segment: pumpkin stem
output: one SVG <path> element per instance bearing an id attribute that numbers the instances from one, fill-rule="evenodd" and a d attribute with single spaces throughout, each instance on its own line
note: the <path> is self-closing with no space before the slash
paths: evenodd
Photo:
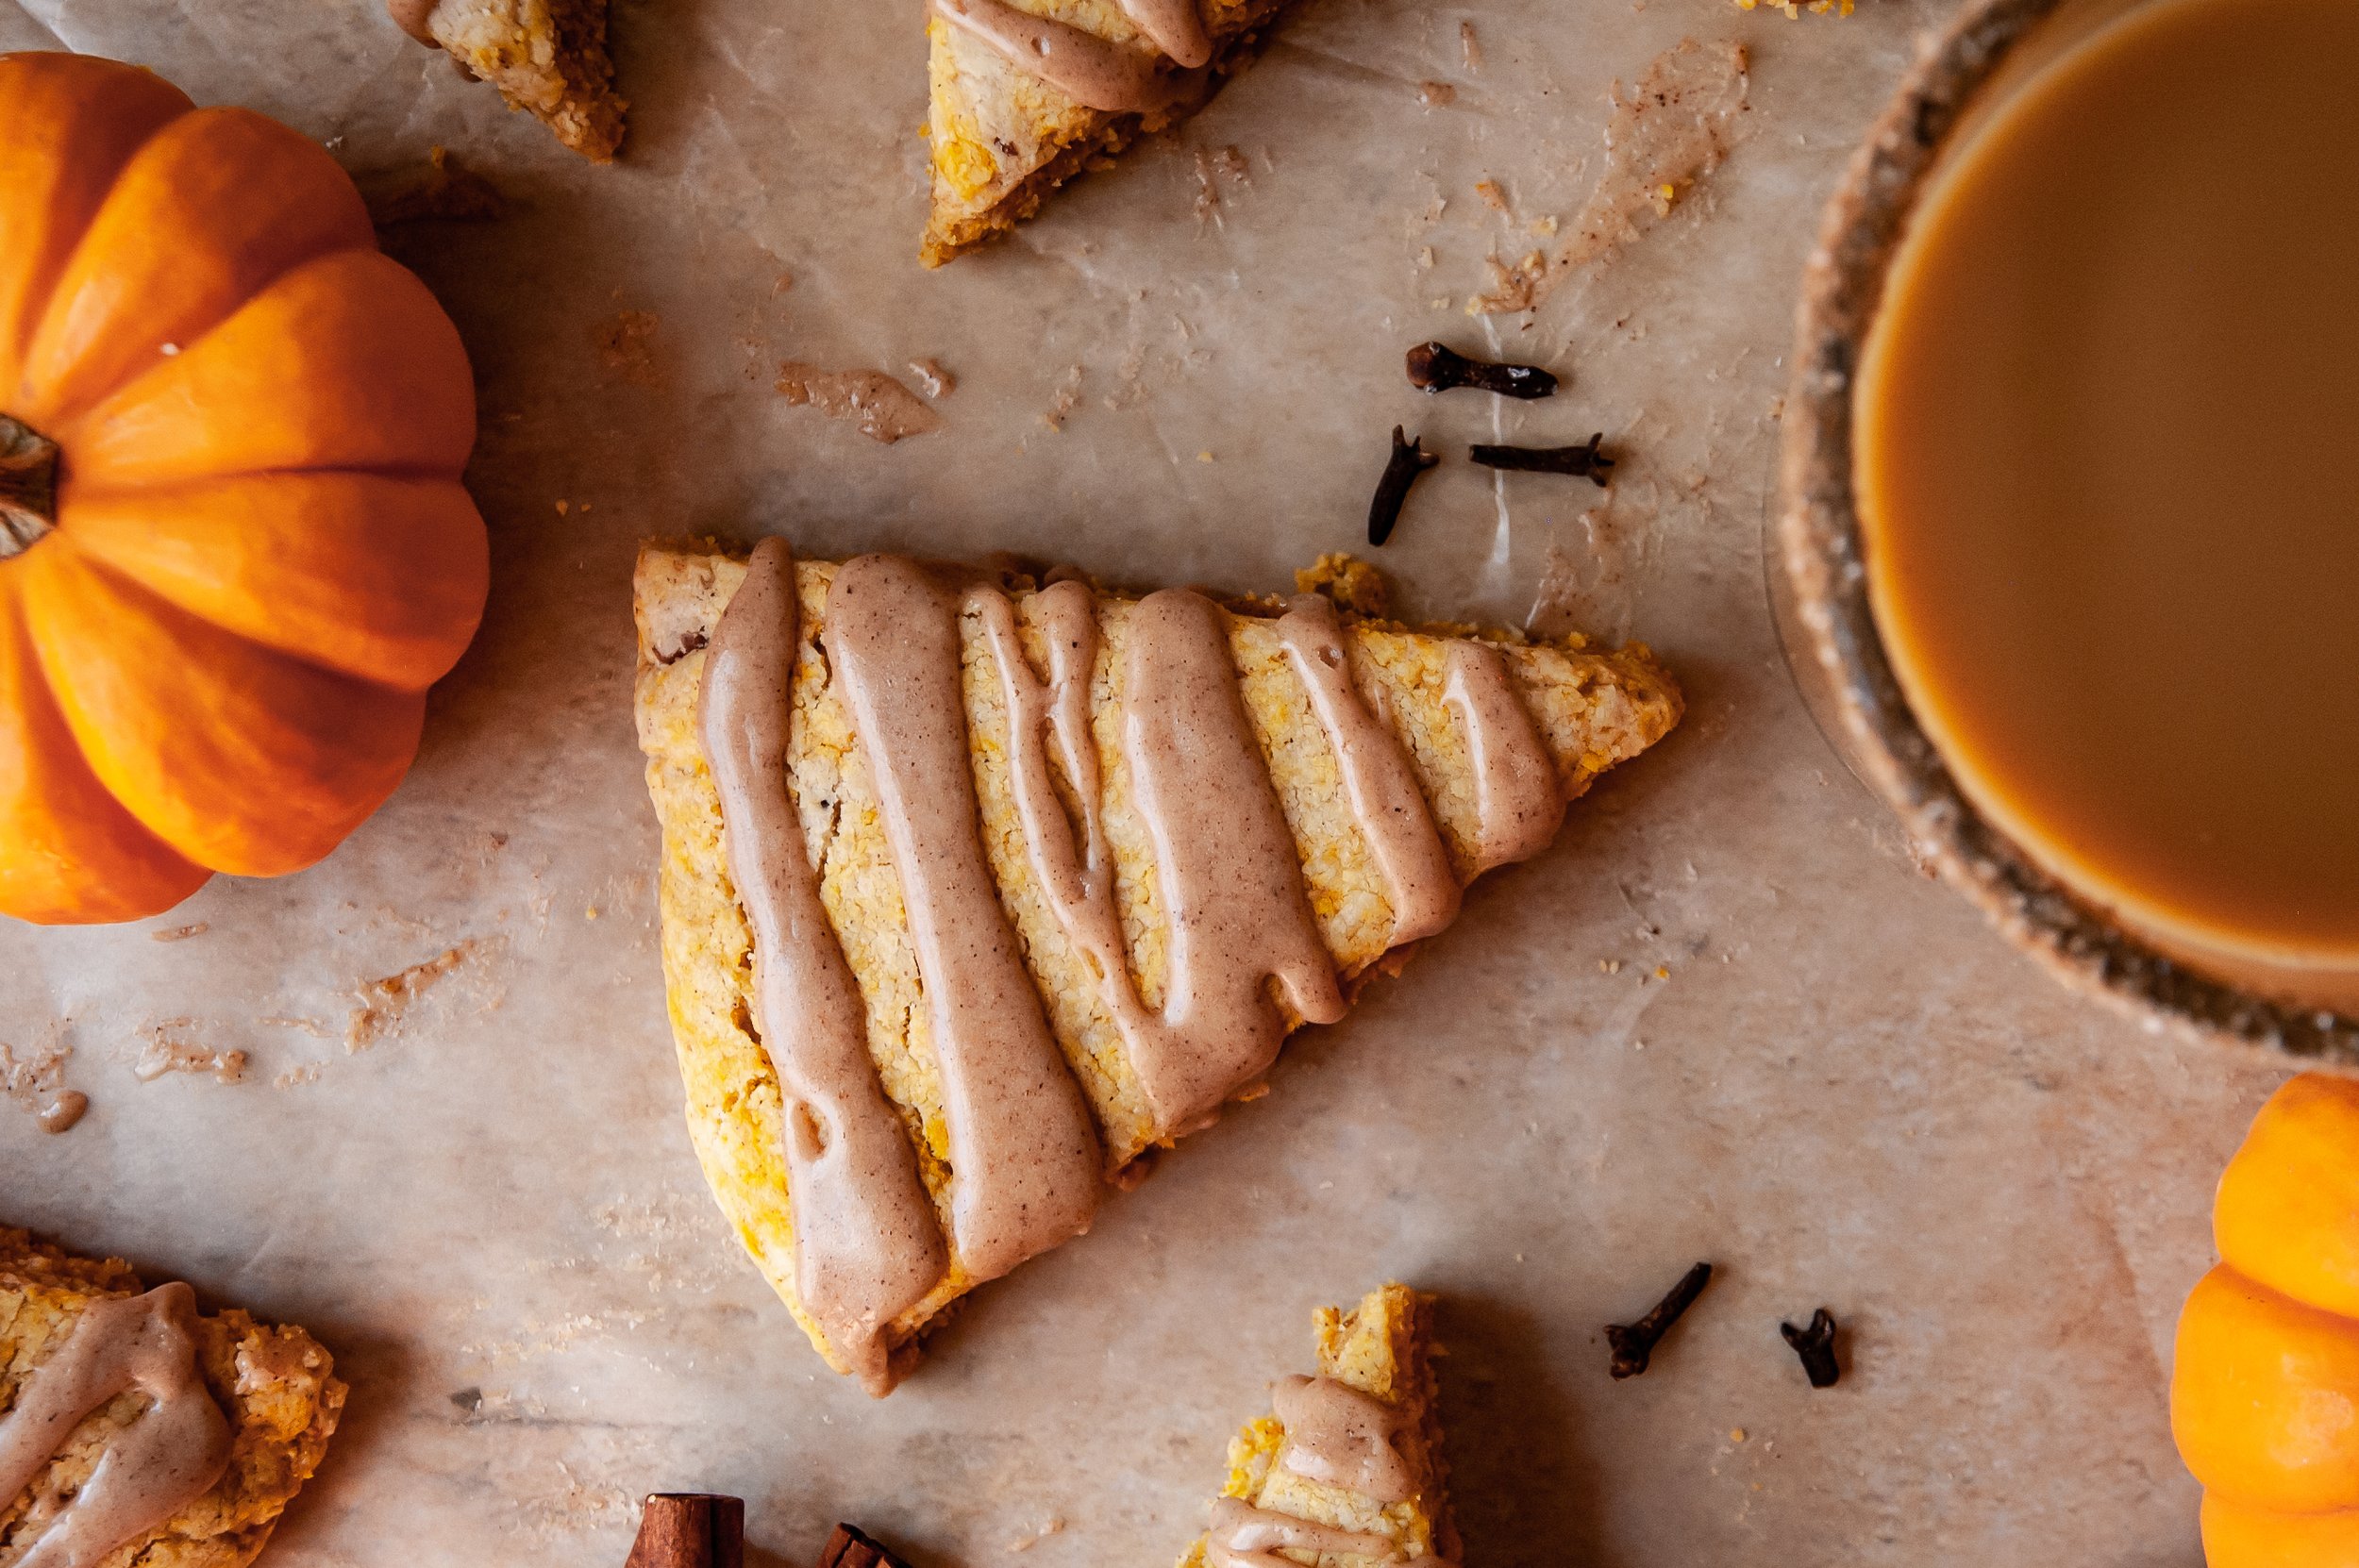
<path id="1" fill-rule="evenodd" d="M 53 528 L 56 521 L 56 486 L 59 451 L 56 443 L 11 417 L 0 413 L 0 559 L 22 553 Z"/>

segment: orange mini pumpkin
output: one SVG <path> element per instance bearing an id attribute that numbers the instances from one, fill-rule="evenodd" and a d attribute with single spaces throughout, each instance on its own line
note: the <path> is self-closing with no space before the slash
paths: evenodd
<path id="1" fill-rule="evenodd" d="M 2359 1081 L 2312 1073 L 2288 1081 L 2264 1107 L 2221 1180 L 2215 1210 L 2216 1241 L 2222 1261 L 2195 1287 L 2180 1318 L 2171 1396 L 2172 1425 L 2183 1458 L 2206 1490 L 2201 1527 L 2210 1568 L 2359 1568 Z"/>
<path id="2" fill-rule="evenodd" d="M 169 909 L 217 872 L 270 876 L 306 867 L 330 851 L 393 791 L 415 755 L 427 687 L 454 664 L 477 627 L 489 579 L 485 529 L 459 478 L 476 435 L 471 370 L 454 325 L 417 277 L 380 253 L 353 183 L 320 147 L 281 124 L 242 108 L 201 108 L 153 73 L 91 57 L 0 55 L 0 912 L 51 923 L 127 920 Z"/>

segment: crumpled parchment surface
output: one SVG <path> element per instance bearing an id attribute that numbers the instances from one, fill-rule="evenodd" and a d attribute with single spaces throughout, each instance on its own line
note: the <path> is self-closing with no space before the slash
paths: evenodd
<path id="1" fill-rule="evenodd" d="M 613 32 L 631 127 L 622 162 L 593 169 L 356 0 L 0 0 L 0 47 L 75 47 L 153 64 L 204 101 L 252 105 L 319 137 L 357 174 L 415 169 L 439 143 L 508 198 L 497 222 L 404 224 L 387 237 L 460 324 L 479 375 L 483 433 L 470 479 L 492 526 L 495 587 L 481 641 L 438 692 L 417 769 L 391 805 L 322 867 L 273 884 L 219 880 L 171 916 L 119 930 L 0 929 L 0 1037 L 21 1057 L 56 1043 L 92 1110 L 61 1138 L 0 1102 L 0 1215 L 317 1331 L 355 1387 L 343 1432 L 273 1548 L 283 1564 L 620 1563 L 644 1491 L 745 1494 L 760 1565 L 807 1563 L 836 1518 L 860 1521 L 926 1565 L 1161 1563 L 1178 1555 L 1223 1476 L 1223 1442 L 1310 1353 L 1310 1310 L 1396 1276 L 1442 1293 L 1448 1455 L 1471 1566 L 2196 1564 L 2195 1493 L 2169 1446 L 2165 1391 L 2177 1303 L 2207 1262 L 2211 1184 L 2279 1068 L 2154 1037 L 2061 992 L 1932 881 L 1812 728 L 1783 670 L 1765 605 L 1760 543 L 1796 280 L 1826 192 L 1942 3 L 1866 0 L 1847 22 L 1697 0 L 1498 0 L 1481 7 L 1306 0 L 1256 64 L 1194 124 L 1073 187 L 1013 240 L 933 275 L 922 272 L 924 52 L 920 0 L 618 0 Z M 805 552 L 1023 550 L 1125 581 L 1274 590 L 1319 551 L 1354 547 L 1395 422 L 1445 451 L 1382 556 L 1413 614 L 1566 625 L 1650 640 L 1688 684 L 1687 724 L 1579 805 L 1554 852 L 1489 880 L 1406 973 L 1289 1050 L 1268 1096 L 1192 1140 L 1077 1243 L 983 1291 L 887 1403 L 824 1371 L 711 1210 L 680 1126 L 653 915 L 654 827 L 631 733 L 628 567 L 642 535 L 789 533 Z M 1604 173 L 1610 92 L 1686 36 L 1751 49 L 1747 102 L 1726 163 L 1612 259 L 1564 279 L 1533 319 L 1464 310 Z M 953 373 L 940 431 L 885 446 L 773 391 L 779 361 L 898 375 L 927 358 Z M 1533 406 L 1412 392 L 1401 352 L 1430 336 L 1556 367 L 1566 391 Z M 1722 1270 L 1641 1380 L 1611 1383 L 1601 1325 L 1632 1319 L 1698 1258 Z M 1468 441 L 1573 442 L 1598 429 L 1626 458 L 1609 500 L 1581 482 L 1473 469 Z M 1813 1393 L 1777 1330 L 1825 1304 L 1846 1324 L 1846 1380 Z M 242 1079 L 134 1070 L 170 1049 L 249 1054 Z"/>

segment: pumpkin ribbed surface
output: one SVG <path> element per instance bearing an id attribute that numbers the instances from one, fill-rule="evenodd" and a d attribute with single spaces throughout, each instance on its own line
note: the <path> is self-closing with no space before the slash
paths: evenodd
<path id="1" fill-rule="evenodd" d="M 2171 1399 L 2173 1430 L 2184 1460 L 2206 1490 L 2202 1526 L 2210 1568 L 2355 1568 L 2359 1563 L 2359 1082 L 2315 1073 L 2289 1081 L 2265 1107 L 2223 1176 L 2215 1209 L 2215 1234 L 2222 1260 L 2193 1290 L 2179 1323 Z"/>
<path id="2" fill-rule="evenodd" d="M 380 253 L 359 192 L 325 151 L 290 128 L 243 108 L 201 108 L 152 73 L 83 56 L 0 56 L 0 912 L 49 923 L 130 919 L 168 909 L 216 871 L 267 876 L 306 867 L 334 847 L 390 793 L 414 756 L 427 687 L 455 663 L 476 632 L 489 580 L 485 528 L 460 478 L 476 432 L 471 372 L 454 325 L 417 278 Z"/>

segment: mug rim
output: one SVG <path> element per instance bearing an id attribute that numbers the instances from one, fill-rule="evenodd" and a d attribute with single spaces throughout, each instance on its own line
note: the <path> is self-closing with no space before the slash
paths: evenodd
<path id="1" fill-rule="evenodd" d="M 1861 352 L 1881 303 L 1886 273 L 1950 132 L 2014 50 L 2068 0 L 1972 0 L 1923 51 L 1859 148 L 1825 210 L 1798 304 L 1792 380 L 1783 409 L 1778 539 L 1794 610 L 1789 658 L 1815 661 L 1859 776 L 1895 814 L 1941 878 L 1977 906 L 2005 937 L 2079 992 L 2100 997 L 2151 1027 L 2251 1046 L 2315 1065 L 2359 1070 L 2359 1022 L 2330 1009 L 2303 1009 L 2200 974 L 2129 932 L 2072 894 L 1967 799 L 1904 698 L 1872 612 L 1853 479 L 1852 391 Z"/>

